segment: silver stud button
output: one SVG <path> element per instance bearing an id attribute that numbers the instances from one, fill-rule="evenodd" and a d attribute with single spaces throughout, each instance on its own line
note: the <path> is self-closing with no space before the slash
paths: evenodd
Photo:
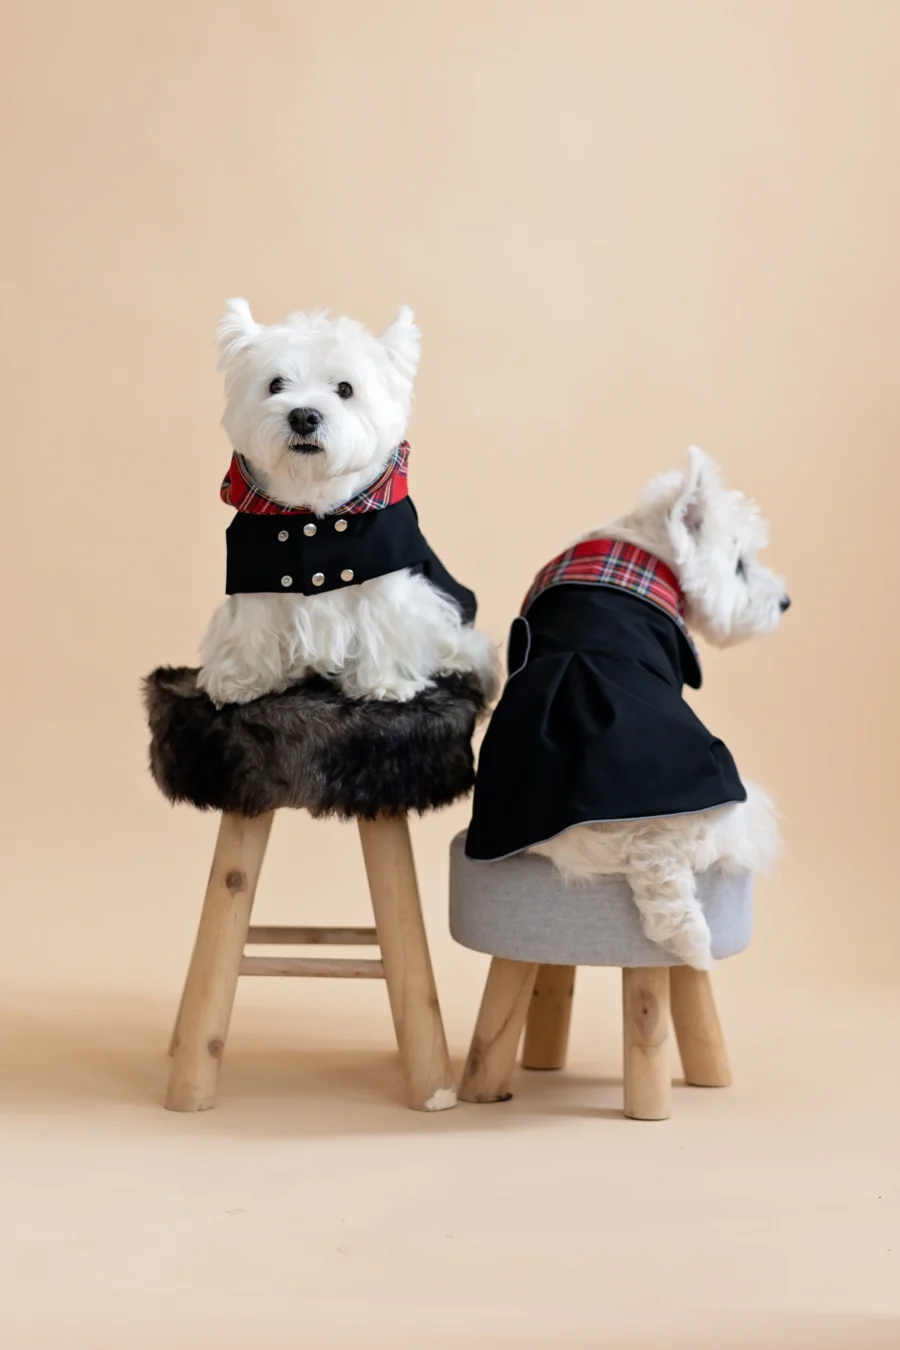
<path id="1" fill-rule="evenodd" d="M 312 523 L 309 523 L 303 526 L 303 532 L 305 536 L 310 537 L 314 536 L 317 531 L 316 525 Z"/>
<path id="2" fill-rule="evenodd" d="M 317 572 L 311 577 L 313 585 L 318 587 L 323 585 L 325 580 L 324 574 Z"/>
<path id="3" fill-rule="evenodd" d="M 354 578 L 354 573 L 352 569 L 343 569 L 340 574 L 342 582 L 351 582 Z"/>
<path id="4" fill-rule="evenodd" d="M 346 531 L 348 527 L 346 519 L 340 518 L 335 521 L 334 527 L 336 532 L 342 532 Z"/>
<path id="5" fill-rule="evenodd" d="M 289 536 L 289 532 L 283 529 L 278 533 L 277 537 L 279 542 L 284 542 L 288 540 Z"/>
<path id="6" fill-rule="evenodd" d="M 293 579 L 291 575 L 286 575 L 281 578 L 281 582 L 282 586 L 286 588 L 291 586 L 293 583 Z"/>

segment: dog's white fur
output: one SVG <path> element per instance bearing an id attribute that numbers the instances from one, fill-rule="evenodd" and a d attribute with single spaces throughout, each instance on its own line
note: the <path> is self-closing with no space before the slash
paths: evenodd
<path id="1" fill-rule="evenodd" d="M 764 874 L 773 864 L 779 845 L 775 811 L 766 793 L 747 783 L 748 801 L 685 816 L 618 823 L 578 826 L 529 850 L 551 859 L 564 876 L 574 881 L 623 872 L 632 889 L 645 935 L 699 970 L 712 965 L 710 930 L 696 893 L 695 874 L 717 864 L 727 870 L 747 869 Z M 721 648 L 775 629 L 788 602 L 782 581 L 758 561 L 758 552 L 767 543 L 767 529 L 752 502 L 738 492 L 725 490 L 713 460 L 692 446 L 686 471 L 663 475 L 651 482 L 636 510 L 585 536 L 624 540 L 647 550 L 673 568 L 684 594 L 686 623 Z"/>
<path id="2" fill-rule="evenodd" d="M 282 324 L 266 327 L 255 322 L 245 299 L 230 300 L 218 327 L 219 365 L 225 372 L 226 402 L 223 424 L 234 448 L 244 457 L 260 487 L 278 501 L 325 515 L 378 479 L 407 429 L 421 336 L 409 308 L 401 308 L 394 322 L 377 338 L 350 317 L 329 318 L 325 312 L 292 315 Z M 285 688 L 312 672 L 334 679 L 346 695 L 406 701 L 430 685 L 435 674 L 473 672 L 492 696 L 496 658 L 491 640 L 463 622 L 457 605 L 420 575 L 404 570 L 312 598 L 296 594 L 242 594 L 229 597 L 214 615 L 202 643 L 203 666 L 198 681 L 217 705 L 245 702 Z M 287 418 L 293 409 L 313 409 L 323 419 L 312 433 L 294 434 Z M 353 389 L 349 398 L 337 393 L 344 381 Z M 275 379 L 282 385 L 274 394 L 268 388 Z"/>

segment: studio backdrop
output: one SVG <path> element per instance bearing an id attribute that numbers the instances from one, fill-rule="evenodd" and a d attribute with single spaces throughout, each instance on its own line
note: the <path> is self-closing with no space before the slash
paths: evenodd
<path id="1" fill-rule="evenodd" d="M 3 981 L 56 987 L 154 989 L 174 998 L 198 912 L 216 822 L 165 804 L 148 778 L 139 679 L 159 662 L 190 663 L 223 589 L 225 509 L 217 491 L 229 459 L 213 333 L 227 296 L 246 296 L 262 322 L 323 304 L 379 327 L 410 303 L 424 334 L 411 437 L 411 488 L 428 540 L 450 569 L 478 590 L 482 622 L 500 644 L 535 570 L 574 536 L 629 506 L 650 475 L 681 463 L 692 441 L 718 457 L 727 480 L 756 496 L 772 527 L 771 563 L 785 574 L 795 604 L 777 635 L 722 654 L 704 650 L 705 685 L 695 701 L 747 774 L 769 788 L 782 809 L 787 852 L 773 882 L 760 888 L 757 942 L 728 979 L 874 985 L 896 979 L 897 635 L 894 565 L 900 455 L 900 274 L 897 269 L 900 8 L 889 2 L 638 3 L 264 4 L 39 2 L 8 8 L 3 130 L 3 573 Z M 259 900 L 273 920 L 352 922 L 366 914 L 360 862 L 339 825 L 279 820 Z M 413 827 L 423 890 L 442 988 L 467 988 L 454 1036 L 467 1034 L 483 964 L 452 948 L 446 932 L 446 843 L 468 817 L 464 804 Z"/>

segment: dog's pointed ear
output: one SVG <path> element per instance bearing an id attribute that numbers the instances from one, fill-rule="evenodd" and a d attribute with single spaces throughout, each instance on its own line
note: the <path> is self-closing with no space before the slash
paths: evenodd
<path id="1" fill-rule="evenodd" d="M 217 345 L 219 353 L 218 365 L 219 369 L 225 369 L 242 352 L 252 346 L 262 327 L 253 320 L 248 302 L 241 297 L 228 300 L 217 330 Z"/>
<path id="2" fill-rule="evenodd" d="M 690 537 L 696 538 L 702 534 L 712 500 L 721 489 L 721 482 L 716 464 L 710 456 L 696 446 L 691 446 L 688 452 L 688 465 L 684 476 L 683 487 L 672 509 L 672 524 L 675 531 L 682 527 Z"/>
<path id="3" fill-rule="evenodd" d="M 415 375 L 418 366 L 421 342 L 420 330 L 415 323 L 412 309 L 407 306 L 402 306 L 390 326 L 381 334 L 380 339 L 394 365 L 405 378 L 411 381 Z"/>

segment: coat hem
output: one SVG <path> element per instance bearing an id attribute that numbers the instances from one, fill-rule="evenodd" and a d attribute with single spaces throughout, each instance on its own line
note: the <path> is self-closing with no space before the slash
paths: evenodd
<path id="1" fill-rule="evenodd" d="M 696 815 L 730 805 L 744 804 L 748 798 L 746 793 L 741 798 L 730 798 L 691 810 L 678 812 L 665 812 L 654 815 L 611 818 L 587 819 L 574 822 L 553 834 L 544 838 L 531 841 L 509 852 L 488 857 L 476 857 L 469 853 L 467 840 L 465 851 L 466 858 L 477 863 L 490 863 L 503 861 L 561 837 L 573 829 L 585 826 L 604 824 L 633 824 L 644 821 L 681 818 Z"/>

